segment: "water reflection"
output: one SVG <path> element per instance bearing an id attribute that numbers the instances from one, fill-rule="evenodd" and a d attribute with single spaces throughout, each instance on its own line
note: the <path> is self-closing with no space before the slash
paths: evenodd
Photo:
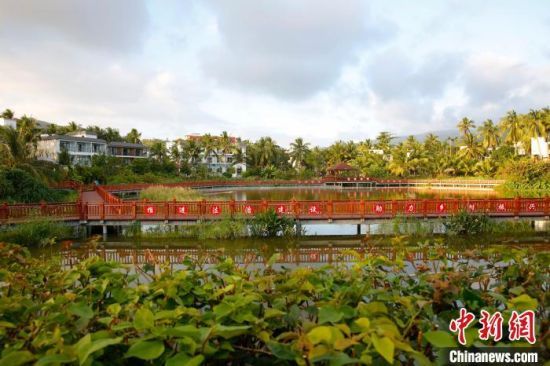
<path id="1" fill-rule="evenodd" d="M 367 188 L 363 189 L 342 189 L 331 187 L 295 188 L 259 187 L 252 189 L 234 189 L 226 190 L 204 191 L 205 195 L 210 195 L 238 200 L 290 200 L 294 199 L 299 200 L 369 200 L 383 199 L 385 200 L 398 199 L 459 198 L 467 197 L 484 198 L 495 198 L 500 196 L 496 191 L 436 190 L 398 189 L 389 189 L 379 188 L 371 189 Z"/>

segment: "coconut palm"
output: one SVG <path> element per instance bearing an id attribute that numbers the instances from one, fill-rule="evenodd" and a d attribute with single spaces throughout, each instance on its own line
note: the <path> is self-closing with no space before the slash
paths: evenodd
<path id="1" fill-rule="evenodd" d="M 209 134 L 206 134 L 202 136 L 200 140 L 200 144 L 202 148 L 202 153 L 204 158 L 207 159 L 207 158 L 212 156 L 213 155 L 217 157 L 218 157 L 218 153 L 219 145 L 218 140 Z"/>
<path id="2" fill-rule="evenodd" d="M 388 153 L 391 147 L 391 141 L 395 138 L 391 133 L 387 132 L 383 131 L 385 132 L 380 132 L 380 133 L 377 137 L 375 143 L 375 147 L 384 151 L 384 153 Z"/>
<path id="3" fill-rule="evenodd" d="M 464 137 L 472 134 L 471 131 L 475 126 L 474 122 L 466 117 L 464 117 L 458 124 L 457 126 L 459 130 Z"/>
<path id="4" fill-rule="evenodd" d="M 543 114 L 539 111 L 531 109 L 529 113 L 523 117 L 522 131 L 522 135 L 524 138 L 524 144 L 530 149 L 531 144 L 530 143 L 530 138 L 536 138 L 538 146 L 538 151 L 541 151 L 540 137 L 546 137 L 546 128 L 543 121 Z"/>
<path id="5" fill-rule="evenodd" d="M 491 119 L 487 119 L 483 124 L 483 125 L 478 128 L 482 143 L 483 148 L 487 150 L 493 150 L 497 147 L 500 142 L 500 138 L 498 128 Z"/>
<path id="6" fill-rule="evenodd" d="M 295 141 L 291 143 L 290 156 L 292 164 L 296 167 L 297 170 L 301 170 L 305 162 L 306 156 L 310 152 L 309 147 L 310 143 L 304 143 L 303 139 L 299 137 L 295 139 Z"/>
<path id="7" fill-rule="evenodd" d="M 273 141 L 271 137 L 262 137 L 257 141 L 256 146 L 257 161 L 258 165 L 263 168 L 270 164 L 275 157 L 277 152 L 277 144 Z"/>
<path id="8" fill-rule="evenodd" d="M 188 158 L 190 163 L 194 165 L 199 161 L 201 154 L 202 148 L 200 144 L 195 140 L 187 140 L 180 143 L 182 145 L 182 149 L 184 153 Z"/>
<path id="9" fill-rule="evenodd" d="M 2 118 L 9 119 L 13 119 L 14 117 L 14 112 L 10 109 L 5 109 L 0 116 Z"/>
<path id="10" fill-rule="evenodd" d="M 501 130 L 505 136 L 504 141 L 513 144 L 515 155 L 519 154 L 518 153 L 518 144 L 521 139 L 522 135 L 522 128 L 520 119 L 518 117 L 516 112 L 512 110 L 512 111 L 507 112 L 506 116 L 501 120 L 500 125 Z"/>
<path id="11" fill-rule="evenodd" d="M 130 143 L 134 143 L 136 144 L 141 143 L 141 133 L 136 130 L 138 129 L 132 128 L 128 134 L 126 135 L 125 140 Z"/>

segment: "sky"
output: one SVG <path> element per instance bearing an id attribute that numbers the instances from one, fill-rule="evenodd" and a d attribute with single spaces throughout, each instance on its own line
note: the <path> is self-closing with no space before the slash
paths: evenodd
<path id="1" fill-rule="evenodd" d="M 348 0 L 171 0 L 148 1 L 144 0 L 0 0 L 0 109 L 11 108 L 18 116 L 26 114 L 42 120 L 63 124 L 73 121 L 82 124 L 117 128 L 125 135 L 132 127 L 140 130 L 145 138 L 175 139 L 190 133 L 228 133 L 252 140 L 271 135 L 283 147 L 299 136 L 314 145 L 325 146 L 339 139 L 360 141 L 384 131 L 405 135 L 452 129 L 462 117 L 468 116 L 478 123 L 490 118 L 496 121 L 507 111 L 513 109 L 520 113 L 550 105 L 550 4 L 548 0 L 374 1 Z"/>

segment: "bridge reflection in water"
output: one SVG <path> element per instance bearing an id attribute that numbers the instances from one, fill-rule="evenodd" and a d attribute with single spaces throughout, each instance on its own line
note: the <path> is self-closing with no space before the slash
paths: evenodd
<path id="1" fill-rule="evenodd" d="M 266 245 L 259 248 L 247 248 L 229 249 L 194 247 L 171 247 L 129 248 L 89 247 L 73 248 L 61 250 L 62 264 L 67 267 L 71 267 L 83 260 L 93 257 L 98 257 L 107 261 L 112 261 L 127 265 L 143 266 L 141 265 L 181 264 L 187 259 L 203 264 L 213 265 L 229 257 L 235 263 L 241 265 L 265 265 L 274 254 L 279 254 L 276 263 L 298 265 L 342 263 L 352 263 L 370 256 L 384 256 L 391 260 L 401 257 L 408 261 L 428 261 L 443 257 L 453 261 L 471 258 L 467 250 L 459 250 L 449 251 L 442 245 L 434 247 L 417 247 L 362 245 L 333 246 L 329 244 L 320 246 L 298 246 L 290 248 L 276 248 Z M 548 251 L 548 244 L 530 244 L 529 249 Z M 486 244 L 467 247 L 473 249 L 487 248 Z M 510 247 L 502 245 L 502 248 Z"/>

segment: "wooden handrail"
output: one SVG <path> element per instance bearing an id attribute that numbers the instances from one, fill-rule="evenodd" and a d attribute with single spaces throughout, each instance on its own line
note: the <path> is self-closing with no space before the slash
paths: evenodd
<path id="1" fill-rule="evenodd" d="M 313 220 L 362 219 L 386 219 L 399 216 L 432 218 L 437 217 L 445 217 L 464 211 L 496 217 L 548 217 L 550 213 L 550 198 L 474 199 L 414 199 L 392 200 L 288 200 L 270 201 L 266 200 L 228 201 L 168 201 L 164 202 L 134 201 L 123 201 L 97 186 L 97 191 L 104 199 L 105 203 L 49 203 L 0 205 L 0 223 L 24 222 L 37 217 L 47 217 L 51 219 L 67 221 L 90 220 L 130 221 L 134 220 L 155 221 L 169 220 L 180 221 L 191 221 L 201 219 L 218 219 L 230 216 L 252 217 L 256 214 L 272 210 L 282 215 L 297 219 Z"/>

